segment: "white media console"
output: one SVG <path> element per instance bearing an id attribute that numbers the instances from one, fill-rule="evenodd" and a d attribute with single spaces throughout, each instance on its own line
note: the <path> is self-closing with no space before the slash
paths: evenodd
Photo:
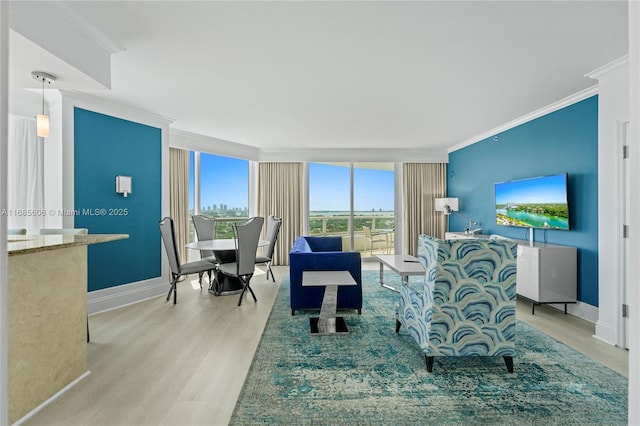
<path id="1" fill-rule="evenodd" d="M 575 247 L 517 240 L 518 244 L 517 263 L 517 294 L 532 301 L 532 314 L 535 314 L 535 305 L 540 304 L 546 304 L 553 303 L 564 304 L 566 315 L 567 311 L 567 303 L 577 303 L 577 251 Z M 444 239 L 477 239 L 489 238 L 489 235 L 467 234 L 460 232 L 447 232 Z"/>

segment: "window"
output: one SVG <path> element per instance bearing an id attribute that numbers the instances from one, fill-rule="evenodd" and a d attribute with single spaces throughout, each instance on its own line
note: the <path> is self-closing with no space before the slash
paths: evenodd
<path id="1" fill-rule="evenodd" d="M 189 200 L 190 215 L 200 214 L 216 218 L 216 238 L 231 238 L 233 235 L 232 222 L 248 219 L 249 179 L 249 161 L 245 160 L 194 151 L 190 163 Z M 191 220 L 190 230 L 193 226 Z M 190 233 L 190 238 L 194 234 Z"/>
<path id="2" fill-rule="evenodd" d="M 350 235 L 349 228 L 351 206 L 350 189 L 350 163 L 344 163 L 324 164 L 320 163 L 309 163 L 309 235 L 337 235 L 346 236 Z"/>
<path id="3" fill-rule="evenodd" d="M 394 205 L 395 201 L 394 182 L 394 163 L 309 163 L 309 235 L 339 235 L 343 237 L 345 247 L 368 254 L 393 253 L 393 248 L 395 221 Z M 365 235 L 365 227 L 369 228 L 373 234 L 377 234 L 373 246 L 371 239 Z"/>

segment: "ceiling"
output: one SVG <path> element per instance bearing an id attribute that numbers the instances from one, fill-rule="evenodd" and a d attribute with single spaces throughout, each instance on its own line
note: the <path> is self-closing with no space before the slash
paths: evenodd
<path id="1" fill-rule="evenodd" d="M 29 80 L 31 68 L 39 66 L 42 71 L 68 75 L 60 87 L 77 89 L 101 98 L 171 118 L 173 128 L 265 149 L 350 148 L 447 149 L 596 84 L 584 75 L 627 54 L 627 3 L 615 1 L 409 1 L 233 2 L 211 1 L 120 1 L 59 2 L 84 28 L 116 47 L 111 55 L 111 83 L 108 89 L 77 71 L 74 75 L 63 67 L 70 66 L 41 47 L 30 46 L 18 35 L 11 39 L 10 74 L 12 87 L 39 87 Z M 16 50 L 15 43 L 23 43 L 25 47 Z"/>

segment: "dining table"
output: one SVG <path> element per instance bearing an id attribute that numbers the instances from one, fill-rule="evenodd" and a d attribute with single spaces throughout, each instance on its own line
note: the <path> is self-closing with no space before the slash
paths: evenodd
<path id="1" fill-rule="evenodd" d="M 237 245 L 237 241 L 232 238 L 227 239 L 216 239 L 195 241 L 185 245 L 186 248 L 196 250 L 205 250 L 212 251 L 215 258 L 218 264 L 235 262 L 236 258 L 235 252 Z M 215 295 L 228 295 L 240 293 L 243 287 L 240 279 L 222 274 L 217 268 L 209 285 L 209 292 Z M 268 246 L 270 241 L 261 239 L 258 242 L 258 248 Z"/>

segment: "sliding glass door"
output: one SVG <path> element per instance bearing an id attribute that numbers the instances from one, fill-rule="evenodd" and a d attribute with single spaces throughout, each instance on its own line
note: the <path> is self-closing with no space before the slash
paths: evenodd
<path id="1" fill-rule="evenodd" d="M 343 239 L 343 249 L 361 251 L 365 257 L 386 253 L 393 253 L 395 221 L 394 208 L 394 163 L 309 163 L 309 235 L 340 235 Z"/>
<path id="2" fill-rule="evenodd" d="M 368 256 L 379 254 L 394 254 L 394 237 L 395 225 L 394 204 L 395 200 L 394 181 L 394 163 L 354 163 L 353 171 L 354 175 L 354 218 L 355 242 L 358 243 L 354 249 L 362 252 Z"/>
<path id="3" fill-rule="evenodd" d="M 349 235 L 349 227 L 351 206 L 350 185 L 350 163 L 309 163 L 309 235 L 319 236 L 324 235 L 339 235 L 344 237 Z"/>

